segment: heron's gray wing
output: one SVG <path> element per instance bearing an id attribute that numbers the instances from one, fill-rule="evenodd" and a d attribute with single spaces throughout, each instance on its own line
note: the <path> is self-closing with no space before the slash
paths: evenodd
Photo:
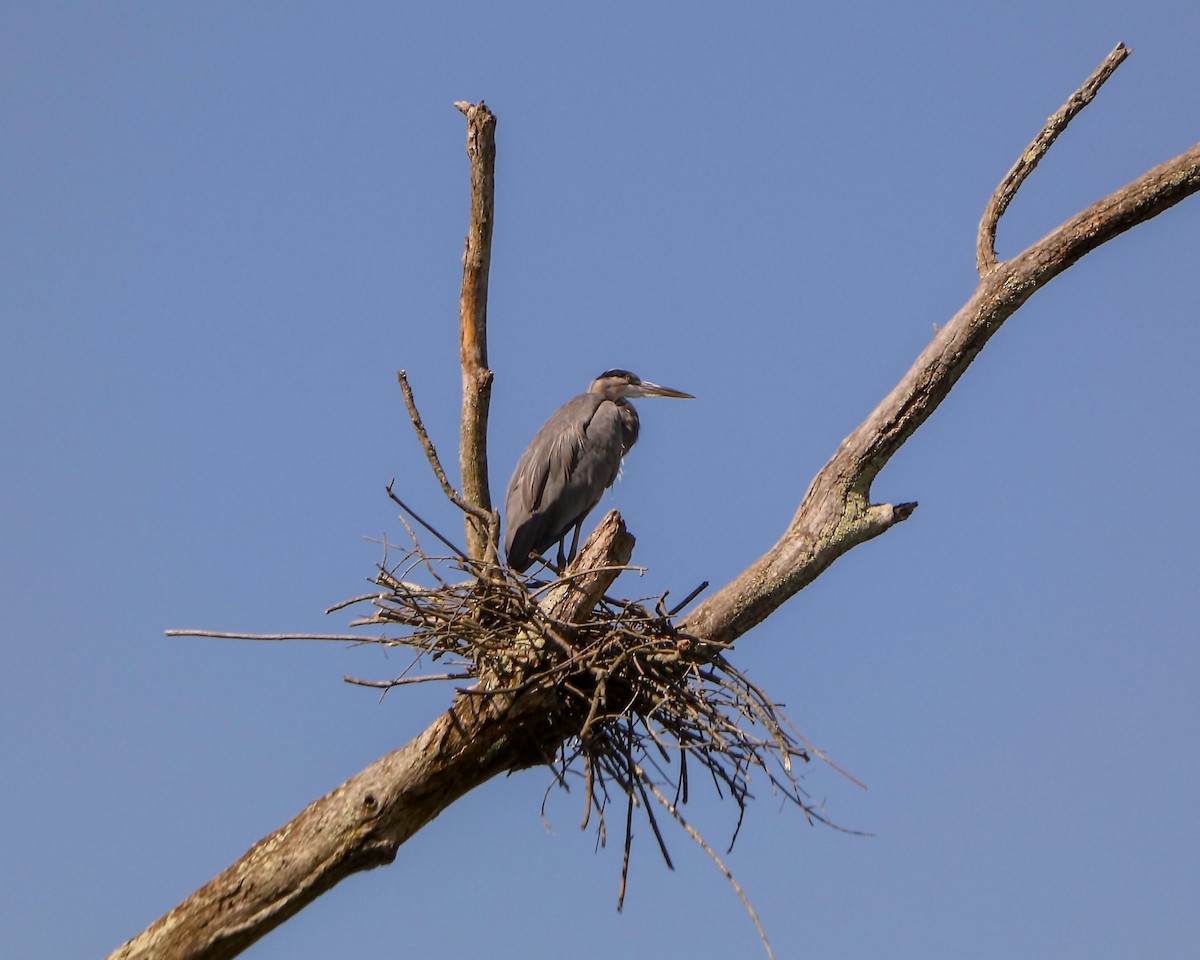
<path id="1" fill-rule="evenodd" d="M 583 394 L 572 399 L 552 415 L 525 451 L 513 475 L 506 498 L 506 553 L 512 566 L 519 571 L 531 552 L 541 553 L 559 540 L 597 504 L 605 488 L 615 480 L 624 450 L 621 418 L 616 405 L 595 394 Z"/>
<path id="2" fill-rule="evenodd" d="M 514 569 L 523 570 L 527 565 L 530 552 L 542 552 L 562 535 L 553 528 L 557 522 L 556 499 L 567 486 L 577 458 L 585 442 L 587 427 L 602 398 L 591 394 L 583 394 L 573 398 L 557 410 L 540 429 L 522 455 L 511 478 L 506 496 L 505 519 L 506 526 L 505 553 Z"/>
<path id="3" fill-rule="evenodd" d="M 520 460 L 510 484 L 509 501 L 515 492 L 520 498 L 520 505 L 528 514 L 540 510 L 567 484 L 586 441 L 588 427 L 602 398 L 588 393 L 575 397 L 557 410 L 537 433 Z"/>
<path id="4" fill-rule="evenodd" d="M 598 503 L 605 489 L 612 485 L 619 475 L 622 459 L 628 447 L 627 413 L 633 411 L 631 406 L 606 400 L 598 405 L 585 429 L 586 436 L 578 449 L 575 461 L 571 467 L 571 486 L 578 492 L 576 505 L 578 509 L 567 525 L 573 525 Z"/>

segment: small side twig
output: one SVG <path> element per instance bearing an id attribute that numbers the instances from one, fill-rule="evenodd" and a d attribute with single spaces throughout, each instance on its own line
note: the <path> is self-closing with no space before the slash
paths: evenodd
<path id="1" fill-rule="evenodd" d="M 410 419 L 428 461 L 446 497 L 456 506 L 471 518 L 478 522 L 481 533 L 487 539 L 491 540 L 494 514 L 470 503 L 457 492 L 449 482 L 435 447 L 426 429 L 416 404 L 414 395 L 404 370 L 399 370 L 396 375 Z"/>
<path id="2" fill-rule="evenodd" d="M 710 584 L 708 580 L 704 580 L 696 587 L 681 601 L 665 613 L 669 617 L 673 617 L 689 604 L 702 592 L 707 589 Z"/>
<path id="3" fill-rule="evenodd" d="M 368 680 L 346 675 L 342 679 L 347 683 L 367 687 L 387 690 L 398 686 L 437 681 L 452 681 L 472 678 L 470 673 L 461 672 L 459 673 L 450 673 L 423 675 L 411 677 L 401 677 L 390 680 Z"/>
<path id="4" fill-rule="evenodd" d="M 632 841 L 633 835 L 633 813 L 635 802 L 635 793 L 629 786 L 626 790 L 626 813 L 623 852 L 617 904 L 617 911 L 622 912 L 626 894 L 629 869 L 631 860 Z M 626 759 L 631 769 L 633 767 L 631 742 L 626 741 Z"/>
<path id="5" fill-rule="evenodd" d="M 466 554 L 437 530 L 417 514 L 403 501 L 394 493 L 394 481 L 387 484 L 386 491 L 390 499 L 418 523 L 433 535 L 453 552 L 461 560 L 466 560 Z"/>
<path id="6" fill-rule="evenodd" d="M 654 783 L 640 767 L 635 767 L 635 773 L 638 779 L 690 837 L 710 858 L 721 872 L 738 897 L 754 925 L 761 939 L 769 960 L 775 960 L 775 955 L 760 919 L 744 890 L 718 855 L 695 828 L 679 813 L 677 806 L 665 797 Z"/>
<path id="7" fill-rule="evenodd" d="M 388 643 L 387 638 L 374 638 L 350 634 L 305 634 L 301 633 L 263 634 L 186 629 L 169 629 L 163 632 L 167 636 L 178 636 L 278 642 L 285 641 L 303 640 L 349 642 L 356 644 L 373 643 Z"/>
<path id="8" fill-rule="evenodd" d="M 1066 128 L 1073 118 L 1089 104 L 1103 85 L 1132 51 L 1121 42 L 1114 49 L 1084 83 L 1046 123 L 1040 132 L 1022 154 L 1000 183 L 986 207 L 980 223 L 977 240 L 977 271 L 983 277 L 998 265 L 995 247 L 998 222 L 1023 183 L 1045 155 L 1056 139 Z"/>

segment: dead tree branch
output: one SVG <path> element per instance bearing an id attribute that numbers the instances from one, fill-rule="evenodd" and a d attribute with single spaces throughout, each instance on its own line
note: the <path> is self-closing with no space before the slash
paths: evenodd
<path id="1" fill-rule="evenodd" d="M 463 258 L 463 277 L 460 301 L 460 346 L 463 386 L 460 457 L 463 499 L 485 515 L 492 513 L 486 445 L 492 375 L 487 363 L 486 318 L 494 208 L 495 117 L 482 100 L 477 105 L 459 101 L 455 105 L 467 118 L 467 148 L 471 173 L 471 216 Z M 473 559 L 484 559 L 488 545 L 488 530 L 472 511 L 465 520 L 468 555 Z"/>
<path id="2" fill-rule="evenodd" d="M 380 759 L 250 849 L 242 858 L 111 956 L 120 959 L 207 960 L 232 957 L 349 874 L 391 862 L 401 844 L 456 799 L 498 773 L 548 762 L 568 737 L 577 736 L 593 718 L 559 710 L 546 689 L 518 682 L 508 689 L 493 687 L 457 697 L 452 707 L 410 744 Z M 1044 145 L 1031 148 L 998 191 L 984 218 L 980 282 L 969 300 L 925 348 L 902 380 L 845 440 L 810 485 L 782 538 L 749 568 L 675 625 L 679 635 L 693 645 L 708 645 L 708 660 L 764 619 L 852 547 L 881 534 L 910 515 L 916 504 L 871 504 L 870 488 L 879 471 L 943 400 L 996 330 L 1036 291 L 1096 247 L 1200 190 L 1200 145 L 1163 164 L 1084 210 L 1011 260 L 992 264 L 995 224 L 1026 175 L 1064 124 L 1052 121 Z M 540 605 L 549 621 L 569 625 L 587 616 L 631 556 L 632 540 L 611 514 L 590 538 L 561 583 L 548 590 Z M 480 180 L 479 247 L 469 238 L 464 273 L 464 314 L 481 319 L 486 288 L 487 247 L 482 234 L 490 228 L 490 192 Z M 477 405 L 470 418 L 464 401 L 464 499 L 488 512 L 480 432 L 486 424 Z M 464 384 L 468 352 L 479 363 L 473 388 L 486 413 L 487 374 L 480 325 L 463 328 Z M 478 150 L 490 152 L 491 129 L 483 105 L 462 105 L 470 124 L 480 122 Z M 1084 105 L 1115 64 L 1096 73 L 1063 109 L 1066 119 Z M 588 766 L 588 791 L 602 792 L 604 770 Z M 484 555 L 477 539 L 469 550 L 473 559 Z M 636 785 L 617 783 L 628 794 Z"/>
<path id="3" fill-rule="evenodd" d="M 754 627 L 851 548 L 881 534 L 910 515 L 917 504 L 871 504 L 870 489 L 875 477 L 911 434 L 931 415 L 994 333 L 1033 294 L 1092 250 L 1200 190 L 1200 148 L 1198 144 L 1088 207 L 1018 255 L 996 265 L 982 277 L 971 298 L 935 336 L 897 386 L 842 444 L 814 479 L 781 540 L 730 583 L 702 603 L 678 625 L 680 631 L 728 644 Z M 1099 71 L 1068 103 L 1082 97 L 1089 84 L 1098 84 Z M 1105 63 L 1109 63 L 1125 48 L 1119 47 Z"/>

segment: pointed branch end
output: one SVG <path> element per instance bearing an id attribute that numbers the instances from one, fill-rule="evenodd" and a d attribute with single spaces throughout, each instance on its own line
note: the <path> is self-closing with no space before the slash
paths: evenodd
<path id="1" fill-rule="evenodd" d="M 918 506 L 916 501 L 897 504 L 876 504 L 871 506 L 867 515 L 867 521 L 871 537 L 880 535 L 893 526 L 906 520 L 911 516 Z"/>
<path id="2" fill-rule="evenodd" d="M 915 501 L 895 505 L 891 507 L 893 518 L 893 524 L 902 522 L 910 517 L 920 504 Z"/>

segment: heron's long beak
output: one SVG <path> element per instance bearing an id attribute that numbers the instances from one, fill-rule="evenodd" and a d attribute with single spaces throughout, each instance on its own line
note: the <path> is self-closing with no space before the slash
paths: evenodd
<path id="1" fill-rule="evenodd" d="M 665 397 L 687 399 L 694 399 L 694 396 L 688 393 L 680 391 L 642 380 L 636 387 L 638 391 L 638 396 L 645 397 Z"/>

